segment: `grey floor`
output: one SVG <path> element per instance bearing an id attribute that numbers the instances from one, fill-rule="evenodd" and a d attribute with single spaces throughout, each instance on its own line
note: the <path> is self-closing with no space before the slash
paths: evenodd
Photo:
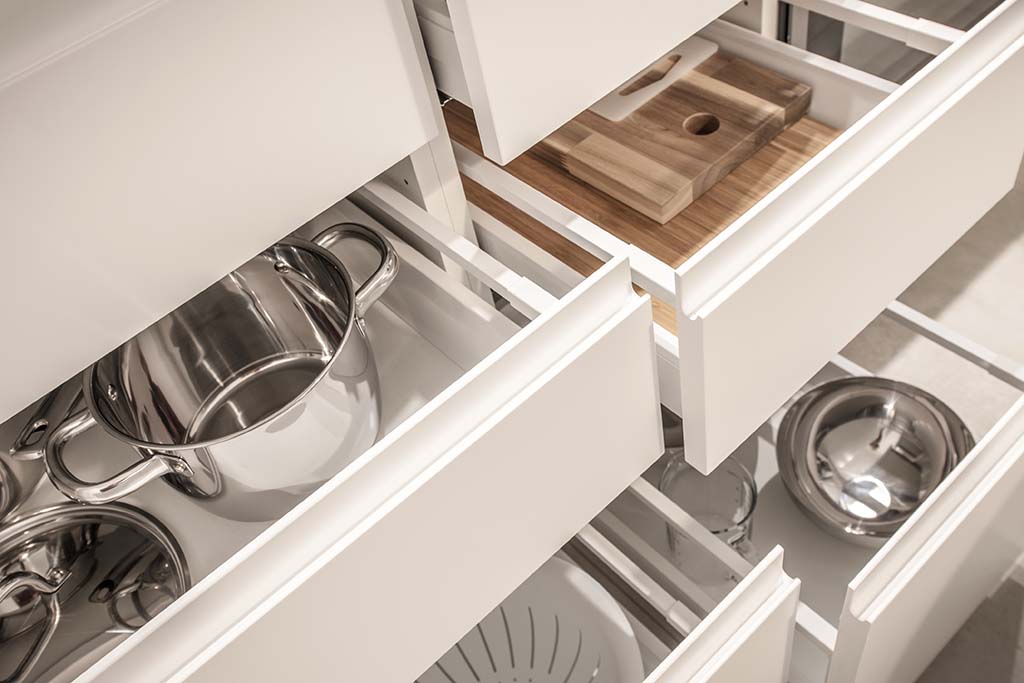
<path id="1" fill-rule="evenodd" d="M 1024 683 L 1024 586 L 1012 580 L 1007 582 L 979 608 L 920 678 L 918 683 L 975 683 Z"/>
<path id="2" fill-rule="evenodd" d="M 1024 365 L 1024 306 L 1020 297 L 1024 286 L 1024 171 L 1015 189 L 905 292 L 899 299 L 1006 357 Z M 888 320 L 881 317 L 847 347 L 844 354 L 877 374 L 892 374 L 917 384 L 948 401 L 977 436 L 985 433 L 1021 394 L 932 343 L 915 336 Z M 991 597 L 983 603 L 922 676 L 918 683 L 982 682 L 987 683 L 1024 683 L 1024 586 L 1011 578 Z M 1024 569 L 1018 568 L 1014 575 L 1024 582 Z"/>

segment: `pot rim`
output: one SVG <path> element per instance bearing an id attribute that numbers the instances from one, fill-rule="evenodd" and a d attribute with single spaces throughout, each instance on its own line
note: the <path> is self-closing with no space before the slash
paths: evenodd
<path id="1" fill-rule="evenodd" d="M 345 349 L 354 328 L 358 327 L 355 306 L 356 291 L 348 270 L 337 256 L 327 249 L 305 238 L 290 236 L 277 241 L 271 246 L 287 245 L 311 252 L 325 261 L 340 274 L 348 290 L 348 319 L 344 335 L 323 369 L 310 384 L 284 405 L 246 428 L 215 439 L 185 444 L 158 444 L 138 439 L 125 433 L 109 423 L 98 409 L 90 390 L 97 363 L 90 364 L 82 374 L 82 393 L 87 408 L 94 419 L 109 434 L 120 441 L 137 448 L 155 452 L 169 453 L 207 449 L 236 438 L 262 427 L 294 407 L 315 389 L 328 374 L 336 360 Z"/>
<path id="2" fill-rule="evenodd" d="M 71 523 L 111 523 L 133 527 L 144 532 L 165 549 L 181 584 L 182 595 L 192 587 L 192 578 L 185 553 L 177 539 L 163 523 L 151 514 L 137 507 L 122 503 L 86 504 L 63 502 L 32 510 L 5 522 L 0 532 L 0 548 L 16 547 L 18 543 L 34 538 L 31 534 L 45 533 L 50 530 L 62 528 Z"/>

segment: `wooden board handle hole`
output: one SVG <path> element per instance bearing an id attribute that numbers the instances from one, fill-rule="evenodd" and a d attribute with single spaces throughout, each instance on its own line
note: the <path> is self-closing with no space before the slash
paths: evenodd
<path id="1" fill-rule="evenodd" d="M 689 133 L 696 136 L 703 136 L 711 134 L 717 131 L 720 126 L 720 121 L 718 117 L 710 113 L 702 112 L 691 115 L 683 121 L 683 128 Z"/>

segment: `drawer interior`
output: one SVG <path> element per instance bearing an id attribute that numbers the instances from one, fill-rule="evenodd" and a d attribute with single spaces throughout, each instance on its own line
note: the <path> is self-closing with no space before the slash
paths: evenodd
<path id="1" fill-rule="evenodd" d="M 664 225 L 567 171 L 541 142 L 499 169 L 485 161 L 472 110 L 464 100 L 453 99 L 444 106 L 445 121 L 454 144 L 470 202 L 499 217 L 527 239 L 551 251 L 570 268 L 586 275 L 611 254 L 641 252 L 653 259 L 633 259 L 636 282 L 670 306 L 675 304 L 670 272 L 721 244 L 730 227 L 897 89 L 905 78 L 887 78 L 857 67 L 853 57 L 871 49 L 861 47 L 863 36 L 873 36 L 902 45 L 924 43 L 921 67 L 993 9 L 993 3 L 958 3 L 970 7 L 923 8 L 913 4 L 892 9 L 881 3 L 838 3 L 831 0 L 807 0 L 786 10 L 788 44 L 721 19 L 712 23 L 696 37 L 717 44 L 721 55 L 730 55 L 814 88 L 806 116 L 788 126 Z M 826 38 L 810 41 L 800 38 L 801 16 L 821 16 L 836 26 L 818 31 L 843 43 L 857 38 L 845 51 L 821 47 Z M 874 48 L 870 59 L 900 62 L 903 56 Z M 675 331 L 671 308 L 659 311 L 659 323 Z M 638 84 L 658 77 L 657 64 L 635 76 Z M 532 218 L 557 215 L 575 217 L 563 226 Z M 519 208 L 532 216 L 505 219 Z M 696 70 L 721 68 L 709 62 Z"/>
<path id="2" fill-rule="evenodd" d="M 1024 232 L 1020 217 L 1020 189 L 1016 190 L 984 217 L 821 370 L 731 456 L 752 472 L 757 486 L 757 502 L 752 521 L 752 542 L 759 559 L 776 547 L 784 548 L 786 573 L 802 581 L 790 681 L 824 682 L 837 640 L 849 588 L 872 565 L 882 549 L 853 544 L 824 531 L 800 509 L 789 494 L 780 476 L 775 445 L 781 421 L 789 407 L 806 391 L 829 380 L 852 376 L 877 376 L 909 383 L 939 397 L 962 418 L 978 443 L 990 438 L 1018 408 L 1024 389 L 1024 319 L 1013 297 L 1024 263 Z M 694 582 L 675 571 L 664 518 L 652 515 L 642 501 L 655 502 L 685 518 L 683 511 L 656 489 L 670 455 L 666 455 L 591 524 L 595 529 L 613 539 L 623 553 L 699 616 L 700 599 L 720 600 L 725 594 L 697 585 L 698 602 L 693 603 Z M 495 220 L 478 220 L 482 246 L 503 259 L 527 267 L 530 263 L 547 274 L 546 286 L 559 295 L 570 290 L 580 276 L 563 257 L 568 251 L 596 261 L 560 235 L 549 233 L 536 244 L 529 239 L 529 224 L 538 222 L 467 179 L 467 195 L 487 201 Z M 733 567 L 736 582 L 754 565 L 711 534 L 699 535 L 709 552 Z M 672 313 L 656 306 L 655 317 Z M 676 420 L 667 410 L 665 420 Z"/>
<path id="3" fill-rule="evenodd" d="M 808 388 L 841 376 L 881 376 L 913 384 L 941 398 L 962 418 L 977 442 L 981 440 L 1024 393 L 1024 377 L 1019 359 L 1024 321 L 1003 303 L 1024 264 L 1024 232 L 1004 222 L 1007 201 L 971 231 L 841 352 L 840 356 L 808 383 Z M 768 546 L 781 543 L 787 550 L 787 565 L 804 580 L 803 600 L 836 624 L 847 584 L 876 551 L 835 540 L 811 524 L 789 498 L 779 477 L 774 445 L 779 425 L 788 405 L 773 416 L 734 456 L 754 461 L 760 494 L 754 534 Z M 914 323 L 928 324 L 927 330 L 916 328 Z M 982 357 L 994 362 L 986 365 Z"/>
<path id="4" fill-rule="evenodd" d="M 382 414 L 381 439 L 516 332 L 519 328 L 448 277 L 426 257 L 409 247 L 407 243 L 348 201 L 343 201 L 324 213 L 299 233 L 316 233 L 316 225 L 325 227 L 333 222 L 356 221 L 373 226 L 387 236 L 398 252 L 404 274 L 368 313 L 366 323 L 381 378 Z M 183 546 L 194 582 L 198 582 L 273 522 L 238 522 L 211 514 L 168 486 L 160 484 L 148 486 L 123 501 L 148 510 L 166 525 Z M 105 477 L 137 460 L 134 450 L 93 429 L 67 448 L 69 467 L 85 479 Z M 371 273 L 376 257 L 370 248 L 359 242 L 346 244 L 346 263 L 357 282 Z M 26 512 L 65 500 L 44 478 L 32 498 L 24 504 Z M 11 443 L 28 418 L 32 406 L 0 426 L 0 440 Z M 427 307 L 410 295 L 412 289 L 430 287 L 435 306 Z M 454 331 L 460 328 L 475 331 L 465 336 Z"/>
<path id="5" fill-rule="evenodd" d="M 795 3 L 789 8 L 788 24 L 790 42 L 810 51 L 896 83 L 903 83 L 924 66 L 933 57 L 930 52 L 897 37 L 884 35 L 841 20 L 817 10 L 830 11 L 829 3 Z M 930 23 L 960 31 L 967 31 L 998 5 L 998 0 L 935 2 L 907 0 L 875 0 L 871 3 L 883 11 L 887 10 Z"/>
<path id="6" fill-rule="evenodd" d="M 134 678 L 140 669 L 161 677 L 205 656 L 207 647 L 231 624 L 249 618 L 254 607 L 340 544 L 339 537 L 365 551 L 363 522 L 373 514 L 389 520 L 380 533 L 404 534 L 404 527 L 387 516 L 394 510 L 420 520 L 404 510 L 439 492 L 487 457 L 513 463 L 504 453 L 521 442 L 515 435 L 544 414 L 541 404 L 560 392 L 571 393 L 605 355 L 619 356 L 622 345 L 647 346 L 650 317 L 647 301 L 630 293 L 625 263 L 614 265 L 570 298 L 561 301 L 493 259 L 379 179 L 298 229 L 298 235 L 313 236 L 328 226 L 348 220 L 373 227 L 390 241 L 401 260 L 397 279 L 369 311 L 365 321 L 381 379 L 382 427 L 377 442 L 276 521 L 242 522 L 219 517 L 161 481 L 122 499 L 156 517 L 181 544 L 194 587 L 155 617 L 146 630 L 133 633 L 113 655 L 103 657 L 85 676 Z M 635 408 L 606 402 L 624 422 L 614 436 L 647 443 L 644 462 L 623 461 L 624 473 L 612 467 L 607 476 L 615 490 L 652 462 L 657 453 L 656 402 L 650 358 L 623 372 L 622 401 L 633 401 Z M 138 460 L 136 452 L 97 429 L 67 446 L 67 468 L 86 481 L 109 476 Z M 518 325 L 436 263 L 452 258 L 526 314 Z M 358 284 L 378 266 L 379 256 L 361 241 L 346 240 L 344 262 Z M 45 478 L 18 513 L 23 514 L 64 500 Z M 11 444 L 29 416 L 32 406 L 0 427 L 0 436 Z M 599 488 L 580 497 L 583 520 L 599 505 L 586 502 L 593 496 L 608 500 Z M 546 446 L 531 448 L 538 458 L 546 458 Z M 248 586 L 242 592 L 225 576 Z M 381 547 L 396 548 L 403 543 L 381 543 Z"/>
<path id="7" fill-rule="evenodd" d="M 991 435 L 1015 409 L 1024 392 L 1024 365 L 1020 361 L 1024 340 L 1024 317 L 1006 299 L 1017 284 L 1024 261 L 1024 230 L 1013 212 L 1019 209 L 1019 190 L 997 206 L 910 287 L 732 455 L 752 472 L 759 492 L 752 520 L 752 543 L 760 553 L 779 545 L 785 548 L 785 570 L 802 581 L 801 600 L 792 676 L 793 681 L 822 681 L 850 587 L 881 550 L 877 547 L 864 547 L 839 538 L 817 526 L 794 502 L 779 474 L 776 445 L 780 425 L 788 408 L 807 390 L 830 380 L 852 376 L 877 376 L 906 382 L 937 396 L 959 415 L 979 443 Z M 661 460 L 644 476 L 656 482 L 665 463 Z"/>
<path id="8" fill-rule="evenodd" d="M 828 146 L 836 138 L 894 90 L 897 84 L 793 46 L 784 44 L 720 20 L 707 28 L 698 36 L 718 44 L 721 53 L 738 57 L 813 87 L 809 111 L 663 225 L 555 166 L 539 144 L 499 170 L 478 159 L 483 153 L 470 107 L 454 99 L 444 106 L 445 119 L 457 153 L 469 201 L 497 217 L 532 242 L 548 250 L 571 268 L 584 275 L 594 270 L 608 255 L 629 245 L 653 257 L 654 263 L 633 264 L 642 277 L 665 281 L 666 266 L 676 270 L 710 243 L 739 218 Z M 582 219 L 562 230 L 516 210 L 525 207 L 520 193 L 501 171 L 557 203 Z M 649 288 L 653 296 L 663 298 L 669 307 L 659 307 L 658 322 L 674 332 L 673 300 L 658 288 Z M 597 230 L 608 234 L 595 236 Z"/>
<path id="9" fill-rule="evenodd" d="M 546 680 L 545 674 L 570 681 L 603 680 L 631 683 L 680 680 L 673 677 L 673 667 L 702 668 L 692 638 L 707 643 L 710 624 L 722 624 L 724 608 L 742 592 L 750 592 L 754 573 L 763 573 L 781 564 L 781 552 L 777 548 L 754 569 L 738 564 L 718 546 L 699 540 L 711 535 L 691 517 L 665 500 L 645 478 L 632 485 L 586 526 L 432 666 L 415 679 L 421 683 L 460 680 L 493 671 L 499 680 Z M 590 604 L 590 610 L 575 611 L 552 596 L 555 615 L 548 614 L 540 597 L 526 602 L 518 593 L 539 580 L 552 592 L 574 593 L 587 583 L 582 599 Z M 687 552 L 689 561 L 721 574 L 722 580 L 714 586 L 702 585 L 676 564 L 674 552 Z M 781 682 L 786 656 L 782 647 L 776 652 L 760 652 L 760 680 Z M 575 569 L 556 581 L 549 580 L 554 568 L 569 562 Z M 719 626 L 719 649 L 734 635 L 733 626 Z M 668 543 L 670 534 L 686 550 L 673 550 Z M 608 638 L 608 631 L 617 631 L 617 638 Z M 796 586 L 786 576 L 790 591 Z M 588 667 L 583 674 L 575 667 Z"/>

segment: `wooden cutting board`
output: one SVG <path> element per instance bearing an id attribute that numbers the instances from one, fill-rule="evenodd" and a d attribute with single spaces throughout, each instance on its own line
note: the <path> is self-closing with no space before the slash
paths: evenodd
<path id="1" fill-rule="evenodd" d="M 612 121 L 588 110 L 571 120 L 530 150 L 549 163 L 658 222 L 665 223 L 807 112 L 811 97 L 811 88 L 732 55 L 718 53 L 704 61 L 621 121 Z M 621 92 L 627 94 L 657 81 L 671 70 L 672 58 L 666 58 Z"/>

